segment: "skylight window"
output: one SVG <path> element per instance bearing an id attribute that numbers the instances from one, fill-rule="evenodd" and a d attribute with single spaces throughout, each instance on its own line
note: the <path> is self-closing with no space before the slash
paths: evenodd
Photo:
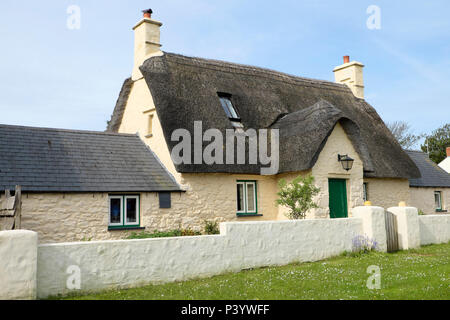
<path id="1" fill-rule="evenodd" d="M 231 101 L 231 96 L 226 94 L 220 94 L 219 92 L 219 98 L 222 106 L 229 119 L 233 121 L 240 121 L 240 118 L 238 114 Z"/>

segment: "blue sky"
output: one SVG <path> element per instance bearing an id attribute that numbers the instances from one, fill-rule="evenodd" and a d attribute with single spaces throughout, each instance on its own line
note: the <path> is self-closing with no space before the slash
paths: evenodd
<path id="1" fill-rule="evenodd" d="M 165 51 L 261 66 L 296 75 L 333 81 L 333 68 L 342 63 L 342 56 L 346 55 L 365 64 L 366 99 L 374 106 L 385 121 L 403 120 L 409 122 L 416 132 L 429 132 L 450 121 L 450 4 L 449 0 L 435 1 L 322 1 L 318 0 L 296 1 L 213 1 L 209 0 L 187 1 L 127 1 L 109 0 L 33 1 L 1 0 L 0 5 L 0 86 L 1 90 L 0 123 L 76 129 L 104 130 L 115 104 L 123 80 L 131 74 L 133 59 L 133 33 L 131 29 L 141 16 L 141 10 L 150 7 L 154 10 L 153 17 L 162 22 L 161 41 Z M 365 24 L 369 16 L 366 11 L 370 5 L 377 5 L 381 10 L 381 30 L 369 30 Z M 81 8 L 81 29 L 73 30 L 67 29 L 67 9 L 72 4 Z"/>

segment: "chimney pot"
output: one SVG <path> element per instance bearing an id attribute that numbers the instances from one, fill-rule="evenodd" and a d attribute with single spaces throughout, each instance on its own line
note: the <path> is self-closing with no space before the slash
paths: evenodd
<path id="1" fill-rule="evenodd" d="M 344 63 L 345 65 L 345 63 L 349 63 L 350 61 L 350 57 L 347 55 L 343 57 Z"/>
<path id="2" fill-rule="evenodd" d="M 151 14 L 153 13 L 152 9 L 149 9 L 141 11 L 143 12 L 143 17 L 146 18 L 151 19 Z"/>
<path id="3" fill-rule="evenodd" d="M 446 150 L 447 157 L 450 157 L 450 147 L 447 147 Z"/>

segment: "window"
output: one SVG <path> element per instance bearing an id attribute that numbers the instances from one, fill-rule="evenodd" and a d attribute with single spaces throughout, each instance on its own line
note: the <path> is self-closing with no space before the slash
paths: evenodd
<path id="1" fill-rule="evenodd" d="M 231 95 L 227 94 L 219 93 L 219 98 L 222 106 L 225 112 L 230 120 L 240 121 L 240 118 L 233 105 L 231 101 Z"/>
<path id="2" fill-rule="evenodd" d="M 435 207 L 436 211 L 442 211 L 442 200 L 441 193 L 440 191 L 436 191 L 434 192 L 435 200 Z"/>
<path id="3" fill-rule="evenodd" d="M 364 202 L 369 201 L 368 192 L 368 185 L 367 183 L 363 183 L 363 198 Z"/>
<path id="4" fill-rule="evenodd" d="M 239 216 L 254 215 L 258 215 L 257 208 L 257 188 L 256 181 L 237 181 L 237 215 Z"/>
<path id="5" fill-rule="evenodd" d="M 160 208 L 171 208 L 171 193 L 169 192 L 160 192 L 159 195 L 159 202 Z"/>
<path id="6" fill-rule="evenodd" d="M 243 128 L 240 117 L 233 105 L 231 99 L 231 95 L 224 93 L 218 93 L 220 102 L 227 116 L 231 122 L 233 126 L 234 127 L 238 130 L 241 131 Z"/>
<path id="7" fill-rule="evenodd" d="M 140 199 L 138 195 L 109 195 L 109 228 L 116 228 L 139 227 L 140 225 Z"/>
<path id="8" fill-rule="evenodd" d="M 146 137 L 149 138 L 153 136 L 153 122 L 154 114 L 149 114 L 151 115 L 148 115 L 147 134 Z"/>

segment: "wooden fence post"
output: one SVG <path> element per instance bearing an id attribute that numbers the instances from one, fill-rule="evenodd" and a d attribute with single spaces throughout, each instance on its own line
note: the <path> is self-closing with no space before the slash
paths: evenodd
<path id="1" fill-rule="evenodd" d="M 14 229 L 16 230 L 21 229 L 21 211 L 22 207 L 21 194 L 21 186 L 17 185 L 16 188 L 15 192 L 14 217 Z"/>

